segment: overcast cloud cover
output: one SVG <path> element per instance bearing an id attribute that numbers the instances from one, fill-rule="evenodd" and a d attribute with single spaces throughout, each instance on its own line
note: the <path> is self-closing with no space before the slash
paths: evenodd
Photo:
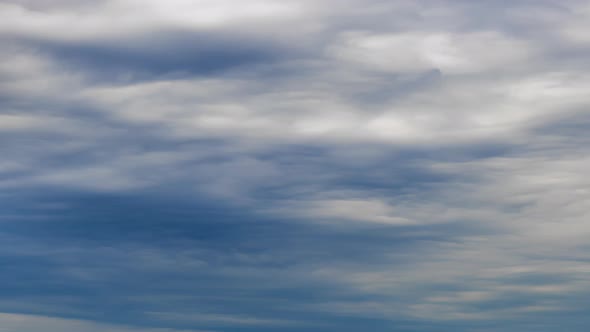
<path id="1" fill-rule="evenodd" d="M 3 0 L 0 11 L 0 332 L 178 332 L 351 331 L 402 332 L 461 331 L 496 332 L 586 331 L 590 323 L 590 179 L 590 113 L 590 4 L 581 0 L 319 0 Z"/>

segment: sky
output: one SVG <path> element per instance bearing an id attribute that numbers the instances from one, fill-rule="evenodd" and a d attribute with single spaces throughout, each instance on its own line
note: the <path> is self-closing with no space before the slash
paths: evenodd
<path id="1" fill-rule="evenodd" d="M 590 3 L 580 0 L 140 0 L 5 0 L 0 3 L 0 332 L 360 332 L 513 332 L 586 331 L 590 323 L 590 179 L 590 111 Z"/>

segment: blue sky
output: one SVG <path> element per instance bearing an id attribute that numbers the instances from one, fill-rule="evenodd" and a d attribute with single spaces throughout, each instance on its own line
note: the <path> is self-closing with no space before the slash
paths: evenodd
<path id="1" fill-rule="evenodd" d="M 585 331 L 590 324 L 590 237 L 589 118 L 590 7 L 586 1 L 340 0 L 142 0 L 4 0 L 0 7 L 0 332 L 184 332 L 317 331 L 436 332 L 449 331 L 501 332 Z"/>

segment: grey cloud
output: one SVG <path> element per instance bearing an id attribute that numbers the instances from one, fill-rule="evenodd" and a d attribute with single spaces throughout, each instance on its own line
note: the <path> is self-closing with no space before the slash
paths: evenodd
<path id="1" fill-rule="evenodd" d="M 237 70 L 255 66 L 269 66 L 280 59 L 288 56 L 287 50 L 280 50 L 281 46 L 241 37 L 221 34 L 175 31 L 159 31 L 139 36 L 129 36 L 125 39 L 111 41 L 104 43 L 94 42 L 60 43 L 32 42 L 33 46 L 41 52 L 53 57 L 65 70 L 86 72 L 89 77 L 100 81 L 129 82 L 140 80 L 169 79 L 197 76 L 223 74 L 230 70 Z"/>
<path id="2" fill-rule="evenodd" d="M 138 9 L 133 1 L 108 1 L 86 7 L 66 1 L 37 4 L 13 1 L 2 6 L 2 36 L 9 46 L 0 51 L 0 139 L 0 183 L 7 206 L 0 209 L 4 257 L 14 271 L 3 276 L 2 310 L 53 316 L 67 315 L 114 324 L 143 324 L 180 329 L 227 327 L 227 331 L 272 328 L 274 323 L 305 320 L 310 331 L 361 330 L 373 321 L 377 330 L 494 330 L 499 323 L 505 331 L 552 331 L 560 321 L 573 331 L 582 331 L 588 305 L 587 220 L 588 203 L 587 112 L 590 77 L 581 69 L 589 45 L 584 33 L 590 11 L 580 2 L 408 1 L 286 2 L 252 1 L 234 8 L 226 2 L 177 2 L 159 7 L 155 0 Z M 94 330 L 94 323 L 60 323 Z M 113 14 L 132 16 L 108 25 Z M 57 299 L 65 291 L 74 302 Z M 29 318 L 36 327 L 46 318 Z M 23 298 L 40 306 L 22 306 Z"/>

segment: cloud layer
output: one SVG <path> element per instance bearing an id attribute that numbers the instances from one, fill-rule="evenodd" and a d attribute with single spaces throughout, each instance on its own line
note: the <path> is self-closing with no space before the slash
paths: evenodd
<path id="1" fill-rule="evenodd" d="M 588 71 L 590 7 L 584 1 L 406 1 L 354 0 L 143 1 L 125 0 L 83 1 L 6 1 L 0 4 L 0 209 L 0 258 L 6 270 L 0 276 L 0 331 L 75 331 L 379 331 L 586 331 L 590 280 L 588 211 L 590 207 L 588 116 L 590 77 Z"/>

